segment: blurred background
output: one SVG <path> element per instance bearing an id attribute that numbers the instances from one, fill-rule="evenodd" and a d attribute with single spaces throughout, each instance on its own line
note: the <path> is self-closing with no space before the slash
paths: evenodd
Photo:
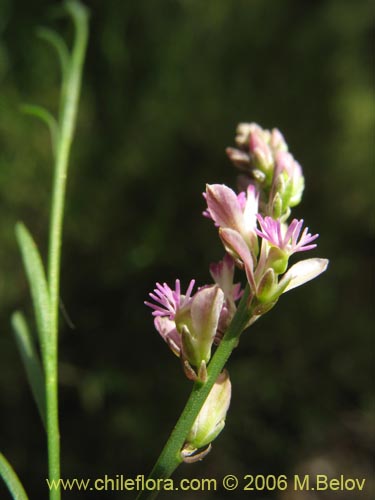
<path id="1" fill-rule="evenodd" d="M 77 130 L 70 165 L 63 247 L 62 300 L 74 327 L 61 318 L 60 351 L 60 399 L 63 477 L 133 476 L 148 473 L 191 391 L 178 362 L 154 330 L 150 312 L 143 303 L 155 282 L 181 279 L 184 286 L 194 277 L 200 285 L 209 281 L 208 265 L 224 254 L 214 226 L 201 216 L 205 183 L 225 183 L 235 188 L 235 173 L 225 154 L 224 147 L 234 145 L 235 128 L 240 121 L 254 121 L 266 128 L 278 127 L 284 134 L 292 152 L 304 169 L 306 187 L 304 199 L 293 215 L 304 218 L 311 231 L 320 233 L 319 246 L 309 255 L 330 258 L 330 269 L 315 281 L 282 297 L 276 307 L 244 334 L 228 365 L 234 391 L 225 430 L 214 444 L 212 452 L 202 463 L 181 466 L 175 477 L 222 477 L 227 474 L 326 474 L 368 478 L 363 496 L 335 494 L 334 499 L 370 498 L 370 456 L 374 449 L 374 385 L 371 373 L 371 288 L 373 223 L 370 214 L 373 192 L 373 148 L 371 144 L 375 118 L 372 67 L 373 10 L 370 1 L 314 0 L 223 0 L 87 1 L 91 11 L 91 30 Z M 46 256 L 52 159 L 49 135 L 44 125 L 20 112 L 20 103 L 42 104 L 56 113 L 59 93 L 59 67 L 53 50 L 34 35 L 37 25 L 53 26 L 71 42 L 71 24 L 50 17 L 50 1 L 1 0 L 0 5 L 0 433 L 1 450 L 18 471 L 32 500 L 47 498 L 45 438 L 10 328 L 9 317 L 16 308 L 24 310 L 33 322 L 30 298 L 14 234 L 15 221 L 24 220 Z M 253 492 L 253 499 L 332 499 L 332 493 L 301 493 Z M 178 494 L 179 498 L 242 498 L 242 492 L 219 491 Z M 67 498 L 95 498 L 95 494 L 74 492 L 63 494 Z M 110 492 L 97 498 L 133 498 L 132 494 Z M 1 484 L 0 498 L 10 498 Z"/>

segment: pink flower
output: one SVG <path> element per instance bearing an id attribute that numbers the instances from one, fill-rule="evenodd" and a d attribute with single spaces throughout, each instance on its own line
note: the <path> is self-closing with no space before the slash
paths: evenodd
<path id="1" fill-rule="evenodd" d="M 291 222 L 289 226 L 283 225 L 283 223 L 268 216 L 263 218 L 259 213 L 257 216 L 261 229 L 261 230 L 255 229 L 256 233 L 262 238 L 268 241 L 272 245 L 282 250 L 290 256 L 294 253 L 309 250 L 315 248 L 317 244 L 310 244 L 319 236 L 318 234 L 312 235 L 308 231 L 307 226 L 304 230 L 301 236 L 300 235 L 304 221 L 295 219 Z"/>
<path id="2" fill-rule="evenodd" d="M 255 291 L 256 287 L 253 273 L 254 267 L 253 257 L 249 248 L 242 236 L 238 231 L 228 228 L 220 229 L 219 234 L 224 246 L 227 251 L 235 260 L 239 265 L 245 269 L 246 275 L 249 283 L 253 291 Z"/>
<path id="3" fill-rule="evenodd" d="M 227 253 L 222 260 L 217 263 L 212 263 L 210 266 L 210 273 L 216 284 L 218 284 L 223 291 L 225 298 L 231 302 L 235 302 L 242 296 L 241 283 L 233 284 L 235 266 L 233 258 L 231 258 Z"/>
<path id="4" fill-rule="evenodd" d="M 225 299 L 220 316 L 217 332 L 215 338 L 215 343 L 218 344 L 234 316 L 237 308 L 235 302 L 240 299 L 243 294 L 240 283 L 234 284 L 233 282 L 234 278 L 235 264 L 233 259 L 229 254 L 225 254 L 224 258 L 217 263 L 212 263 L 210 266 L 210 273 L 215 282 L 221 289 L 224 293 L 224 297 Z"/>
<path id="5" fill-rule="evenodd" d="M 242 192 L 238 195 L 231 189 L 225 185 L 216 184 L 212 185 L 207 185 L 204 195 L 207 203 L 207 210 L 203 213 L 212 219 L 217 227 L 233 229 L 240 233 L 243 238 L 251 248 L 256 243 L 256 236 L 255 232 L 256 224 L 256 214 L 258 210 L 258 193 L 253 185 L 249 185 L 246 193 Z"/>
<path id="6" fill-rule="evenodd" d="M 180 280 L 176 279 L 175 284 L 175 290 L 172 290 L 165 282 L 162 286 L 160 283 L 156 283 L 156 287 L 153 293 L 148 294 L 156 303 L 156 304 L 146 301 L 145 304 L 153 309 L 152 316 L 166 316 L 173 321 L 178 310 L 188 306 L 191 300 L 191 293 L 195 283 L 195 280 L 191 280 L 185 295 L 181 295 Z"/>
<path id="7" fill-rule="evenodd" d="M 179 357 L 181 352 L 181 336 L 177 329 L 175 319 L 177 314 L 190 306 L 192 300 L 191 293 L 196 280 L 191 280 L 187 289 L 185 295 L 181 294 L 180 280 L 176 279 L 175 284 L 175 289 L 173 290 L 165 283 L 162 285 L 157 283 L 153 293 L 148 294 L 156 303 L 145 301 L 146 305 L 153 309 L 152 315 L 155 317 L 154 322 L 154 326 L 164 340 L 169 346 L 174 354 Z"/>
<path id="8" fill-rule="evenodd" d="M 185 295 L 181 294 L 180 283 L 177 279 L 174 291 L 166 284 L 157 283 L 155 291 L 149 294 L 155 303 L 146 301 L 145 304 L 153 309 L 154 323 L 156 329 L 175 354 L 187 361 L 192 365 L 199 368 L 203 362 L 207 363 L 211 355 L 211 348 L 216 335 L 220 318 L 224 303 L 224 292 L 216 285 L 201 287 L 192 297 L 191 293 L 194 285 L 194 280 L 191 280 Z"/>

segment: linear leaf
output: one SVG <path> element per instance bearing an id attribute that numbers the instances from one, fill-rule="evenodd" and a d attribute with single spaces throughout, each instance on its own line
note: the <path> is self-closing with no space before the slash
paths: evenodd
<path id="1" fill-rule="evenodd" d="M 70 60 L 70 56 L 68 48 L 64 40 L 58 33 L 51 29 L 44 27 L 39 27 L 37 30 L 37 35 L 42 39 L 50 43 L 50 45 L 54 47 L 57 52 L 61 66 L 63 78 L 65 77 Z"/>
<path id="2" fill-rule="evenodd" d="M 14 500 L 28 500 L 28 497 L 25 491 L 21 482 L 16 473 L 10 464 L 6 459 L 2 453 L 0 453 L 0 473 L 10 492 Z"/>
<path id="3" fill-rule="evenodd" d="M 11 316 L 11 321 L 17 343 L 26 372 L 29 384 L 44 426 L 46 429 L 46 412 L 45 391 L 44 376 L 38 353 L 35 347 L 34 342 L 24 316 L 19 310 Z"/>
<path id="4" fill-rule="evenodd" d="M 52 147 L 54 155 L 56 155 L 56 148 L 58 143 L 59 131 L 58 123 L 52 114 L 46 109 L 41 106 L 25 104 L 26 105 L 22 105 L 21 110 L 25 113 L 37 117 L 47 125 L 49 129 L 51 137 Z"/>
<path id="5" fill-rule="evenodd" d="M 48 28 L 44 27 L 39 27 L 37 30 L 37 35 L 42 39 L 49 43 L 56 51 L 59 59 L 62 77 L 62 83 L 60 99 L 60 115 L 61 115 L 63 107 L 64 102 L 66 97 L 66 93 L 67 81 L 69 73 L 69 67 L 71 63 L 71 58 L 70 53 L 65 41 L 59 34 L 52 30 Z"/>
<path id="6" fill-rule="evenodd" d="M 23 261 L 31 292 L 41 348 L 42 355 L 44 361 L 46 358 L 46 351 L 48 344 L 50 329 L 50 302 L 47 282 L 41 257 L 31 235 L 23 223 L 16 223 L 16 235 L 21 251 Z"/>

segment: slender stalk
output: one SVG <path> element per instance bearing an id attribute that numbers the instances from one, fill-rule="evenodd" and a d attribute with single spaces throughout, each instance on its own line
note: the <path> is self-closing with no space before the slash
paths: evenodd
<path id="1" fill-rule="evenodd" d="M 83 63 L 87 42 L 88 32 L 87 13 L 85 8 L 76 2 L 67 2 L 67 7 L 74 21 L 76 35 L 72 54 L 66 74 L 65 98 L 60 123 L 60 132 L 56 152 L 51 210 L 49 247 L 48 258 L 48 279 L 50 299 L 50 338 L 48 344 L 48 350 L 45 368 L 46 372 L 46 390 L 47 430 L 49 473 L 49 479 L 57 481 L 60 479 L 60 441 L 58 411 L 58 335 L 60 270 L 63 218 L 68 162 L 75 126 L 81 83 Z M 50 498 L 54 500 L 60 500 L 60 490 L 51 490 Z"/>
<path id="2" fill-rule="evenodd" d="M 251 316 L 251 312 L 248 306 L 249 293 L 249 286 L 247 286 L 236 313 L 231 323 L 213 357 L 208 367 L 208 376 L 207 381 L 203 384 L 199 382 L 194 384 L 192 391 L 183 411 L 150 474 L 148 479 L 169 478 L 182 461 L 181 454 L 181 450 L 187 435 L 190 430 L 212 387 L 225 365 L 233 350 L 237 346 L 240 335 L 246 326 Z M 141 491 L 136 500 L 153 499 L 157 497 L 159 491 Z"/>

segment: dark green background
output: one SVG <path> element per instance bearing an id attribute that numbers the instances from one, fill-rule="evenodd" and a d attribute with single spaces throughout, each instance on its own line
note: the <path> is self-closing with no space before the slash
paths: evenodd
<path id="1" fill-rule="evenodd" d="M 206 182 L 235 185 L 235 173 L 223 150 L 234 143 L 235 126 L 241 121 L 255 121 L 266 128 L 279 127 L 304 170 L 307 185 L 303 202 L 295 211 L 319 237 L 319 247 L 309 255 L 330 258 L 329 271 L 310 284 L 283 296 L 276 307 L 248 331 L 228 364 L 234 391 L 226 428 L 203 463 L 181 467 L 175 477 L 222 477 L 226 474 L 311 474 L 332 472 L 353 477 L 367 477 L 367 496 L 370 491 L 369 457 L 374 441 L 370 330 L 371 238 L 370 214 L 373 191 L 373 150 L 369 143 L 375 115 L 371 71 L 372 10 L 370 1 L 231 0 L 91 1 L 91 31 L 76 138 L 73 149 L 67 198 L 62 275 L 62 300 L 76 328 L 72 329 L 61 320 L 60 353 L 60 400 L 63 476 L 72 478 L 146 474 L 165 441 L 190 391 L 178 362 L 153 329 L 151 315 L 143 303 L 155 282 L 181 279 L 185 287 L 193 276 L 201 285 L 209 280 L 208 264 L 222 257 L 222 248 L 213 225 L 201 216 L 204 205 L 201 194 Z M 0 305 L 0 447 L 19 473 L 32 500 L 47 498 L 45 439 L 8 323 L 14 308 L 26 310 L 31 320 L 30 299 L 13 232 L 15 221 L 24 220 L 34 235 L 44 256 L 46 249 L 52 159 L 49 136 L 43 125 L 19 112 L 20 103 L 39 103 L 56 112 L 59 88 L 59 69 L 53 50 L 33 35 L 36 25 L 54 26 L 71 40 L 71 25 L 49 17 L 50 1 L 0 1 Z M 302 493 L 296 496 L 248 492 L 247 498 L 305 498 Z M 180 498 L 224 498 L 222 489 L 215 494 L 191 493 Z M 94 494 L 64 493 L 65 498 L 94 498 Z M 107 493 L 97 498 L 124 498 L 125 493 Z M 228 494 L 228 498 L 246 497 L 239 491 Z M 309 498 L 332 498 L 321 494 Z"/>

